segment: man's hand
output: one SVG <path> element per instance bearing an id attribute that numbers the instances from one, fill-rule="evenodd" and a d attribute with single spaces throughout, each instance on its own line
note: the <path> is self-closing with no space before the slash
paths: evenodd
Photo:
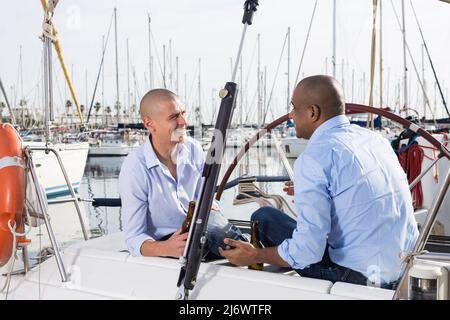
<path id="1" fill-rule="evenodd" d="M 164 243 L 166 253 L 165 256 L 179 257 L 183 255 L 184 249 L 186 245 L 186 241 L 188 236 L 188 232 L 181 234 L 181 228 L 180 228 L 167 240 Z"/>
<path id="2" fill-rule="evenodd" d="M 283 190 L 287 195 L 294 196 L 294 185 L 292 181 L 287 181 L 289 182 L 285 182 L 285 188 L 284 186 Z"/>
<path id="3" fill-rule="evenodd" d="M 220 208 L 216 205 L 217 204 L 213 202 L 211 206 L 211 210 L 218 211 L 220 211 Z"/>
<path id="4" fill-rule="evenodd" d="M 240 266 L 245 266 L 253 264 L 258 263 L 257 258 L 257 249 L 253 247 L 253 245 L 247 242 L 241 241 L 225 238 L 223 242 L 233 248 L 225 250 L 219 247 L 219 253 L 224 257 L 229 260 L 232 264 Z"/>

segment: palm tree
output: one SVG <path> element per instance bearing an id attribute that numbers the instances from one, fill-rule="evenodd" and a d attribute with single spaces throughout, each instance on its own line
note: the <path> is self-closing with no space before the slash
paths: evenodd
<path id="1" fill-rule="evenodd" d="M 68 119 L 69 115 L 69 112 L 72 106 L 72 102 L 69 100 L 67 100 L 65 104 L 66 112 L 66 116 Z"/>
<path id="2" fill-rule="evenodd" d="M 111 111 L 112 111 L 110 106 L 107 106 L 106 109 L 107 116 L 106 119 L 106 127 L 108 124 L 108 118 L 110 115 Z"/>
<path id="3" fill-rule="evenodd" d="M 135 117 L 135 115 L 137 108 L 136 104 L 132 104 L 131 109 L 131 114 L 133 120 Z M 134 123 L 134 120 L 133 121 Z"/>
<path id="4" fill-rule="evenodd" d="M 4 119 L 3 118 L 3 111 L 6 107 L 5 103 L 4 102 L 0 102 L 0 120 Z"/>
<path id="5" fill-rule="evenodd" d="M 98 102 L 96 102 L 94 106 L 94 107 L 96 114 L 95 116 L 96 118 L 95 122 L 97 123 L 97 121 L 98 113 L 101 108 L 101 104 Z"/>

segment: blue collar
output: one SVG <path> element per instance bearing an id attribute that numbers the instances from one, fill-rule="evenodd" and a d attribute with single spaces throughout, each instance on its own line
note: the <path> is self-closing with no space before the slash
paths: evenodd
<path id="1" fill-rule="evenodd" d="M 312 141 L 310 140 L 316 139 L 326 131 L 335 127 L 343 125 L 348 125 L 351 123 L 350 122 L 346 116 L 347 115 L 339 115 L 331 118 L 326 121 L 319 126 L 314 132 L 309 140 Z"/>
<path id="2" fill-rule="evenodd" d="M 144 145 L 144 156 L 147 168 L 150 169 L 156 166 L 160 166 L 162 164 L 161 163 L 156 154 L 150 140 L 150 136 L 148 136 Z M 188 149 L 185 143 L 179 143 L 177 152 L 178 152 L 177 157 L 179 163 L 182 158 L 182 156 L 186 154 L 186 151 L 188 151 Z"/>

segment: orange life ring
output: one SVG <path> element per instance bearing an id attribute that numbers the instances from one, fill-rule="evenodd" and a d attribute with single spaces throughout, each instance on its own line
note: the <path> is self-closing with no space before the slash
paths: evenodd
<path id="1" fill-rule="evenodd" d="M 8 223 L 15 228 L 16 233 L 24 233 L 23 213 L 25 197 L 25 163 L 21 139 L 15 129 L 8 123 L 2 124 L 0 121 L 0 267 L 6 264 L 11 257 L 13 247 L 13 235 L 8 225 Z M 17 238 L 17 244 L 29 242 L 22 235 Z"/>

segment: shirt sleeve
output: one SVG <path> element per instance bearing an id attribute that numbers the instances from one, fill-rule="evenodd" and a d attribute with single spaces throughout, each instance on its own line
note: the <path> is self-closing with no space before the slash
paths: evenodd
<path id="1" fill-rule="evenodd" d="M 297 226 L 293 233 L 292 238 L 284 240 L 277 248 L 279 256 L 295 269 L 302 269 L 310 265 L 321 261 L 323 256 L 331 226 L 331 211 L 332 203 L 328 188 L 328 180 L 322 166 L 318 162 L 306 154 L 302 154 L 296 161 L 294 169 L 294 199 L 296 211 L 298 215 L 297 222 Z"/>
<path id="2" fill-rule="evenodd" d="M 148 199 L 147 182 L 144 180 L 145 174 L 139 174 L 139 170 L 142 170 L 138 162 L 132 160 L 134 158 L 129 158 L 124 161 L 119 176 L 119 192 L 122 204 L 121 211 L 122 216 L 123 228 L 125 235 L 126 244 L 130 253 L 134 256 L 142 256 L 140 249 L 143 243 L 147 240 L 154 240 L 147 232 Z"/>

